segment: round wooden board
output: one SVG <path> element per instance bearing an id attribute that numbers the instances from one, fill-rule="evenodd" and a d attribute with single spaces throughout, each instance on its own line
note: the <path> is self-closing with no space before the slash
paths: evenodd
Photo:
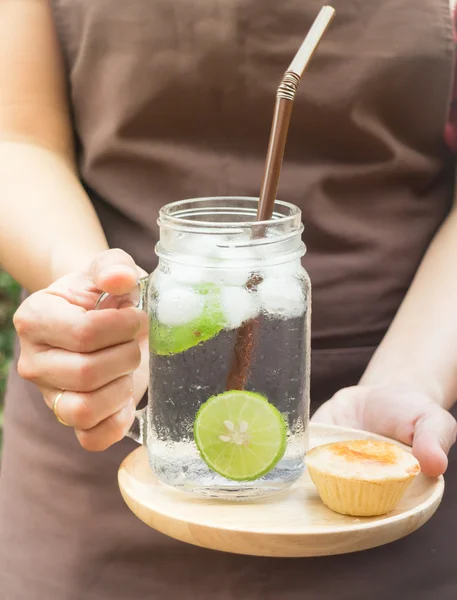
<path id="1" fill-rule="evenodd" d="M 265 499 L 257 499 L 246 502 L 228 502 L 191 497 L 159 482 L 150 470 L 146 449 L 140 446 L 123 461 L 118 474 L 119 485 L 124 500 L 135 515 L 149 526 L 175 539 L 206 548 L 240 554 L 276 557 L 306 557 L 339 554 L 363 550 L 385 544 L 406 536 L 420 527 L 433 515 L 440 503 L 444 490 L 444 478 L 431 479 L 419 474 L 395 510 L 387 515 L 373 518 L 357 518 L 340 515 L 327 508 L 321 501 L 307 473 L 288 491 Z M 310 447 L 330 442 L 351 439 L 387 439 L 366 432 L 333 426 L 310 424 Z"/>

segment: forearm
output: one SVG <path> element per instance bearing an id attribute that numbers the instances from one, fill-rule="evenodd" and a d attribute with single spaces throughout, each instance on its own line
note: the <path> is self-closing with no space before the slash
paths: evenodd
<path id="1" fill-rule="evenodd" d="M 412 284 L 390 328 L 371 361 L 361 381 L 364 385 L 392 385 L 413 388 L 426 393 L 442 406 L 449 409 L 457 399 L 457 278 L 456 274 L 457 256 L 457 209 L 454 208 L 429 247 Z"/>
<path id="2" fill-rule="evenodd" d="M 108 247 L 101 225 L 71 163 L 64 156 L 38 145 L 3 140 L 0 144 L 0 265 L 30 291 L 35 291 L 48 285 L 60 276 L 85 264 L 97 253 Z"/>

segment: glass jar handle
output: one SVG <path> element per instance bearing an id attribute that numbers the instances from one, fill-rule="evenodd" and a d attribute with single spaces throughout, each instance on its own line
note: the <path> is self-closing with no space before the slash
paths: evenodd
<path id="1" fill-rule="evenodd" d="M 142 310 L 147 310 L 147 293 L 149 276 L 145 276 L 137 281 L 138 299 L 134 298 L 132 293 L 116 296 L 105 292 L 100 295 L 95 305 L 95 310 L 100 310 L 108 308 L 120 308 L 128 303 Z M 134 421 L 127 434 L 128 437 L 140 444 L 144 444 L 146 440 L 147 421 L 146 406 L 142 409 L 136 410 Z"/>

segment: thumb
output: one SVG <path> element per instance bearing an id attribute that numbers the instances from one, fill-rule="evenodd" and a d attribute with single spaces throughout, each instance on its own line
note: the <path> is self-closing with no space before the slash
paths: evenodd
<path id="1" fill-rule="evenodd" d="M 436 404 L 430 404 L 416 422 L 415 425 L 412 449 L 414 454 L 419 461 L 423 473 L 431 477 L 435 477 L 444 473 L 446 470 L 448 463 L 447 455 L 451 447 L 456 442 L 457 425 L 455 420 L 450 413 Z"/>
<path id="2" fill-rule="evenodd" d="M 128 293 L 134 288 L 139 277 L 143 276 L 144 272 L 137 267 L 132 257 L 121 249 L 112 249 L 99 254 L 92 262 L 89 267 L 87 274 L 99 290 L 115 295 L 119 295 Z"/>

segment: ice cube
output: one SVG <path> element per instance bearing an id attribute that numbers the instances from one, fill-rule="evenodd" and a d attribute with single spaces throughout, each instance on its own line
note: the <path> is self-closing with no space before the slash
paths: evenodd
<path id="1" fill-rule="evenodd" d="M 188 288 L 181 286 L 173 285 L 163 286 L 159 293 L 157 304 L 157 319 L 163 324 L 169 326 L 176 326 L 183 325 L 192 321 L 201 315 L 204 308 L 204 300 L 203 296 Z"/>
<path id="2" fill-rule="evenodd" d="M 306 303 L 303 291 L 299 281 L 292 277 L 277 277 L 271 276 L 266 278 L 258 286 L 257 291 L 262 308 L 267 314 L 284 318 L 292 318 L 302 315 L 306 307 Z"/>
<path id="3" fill-rule="evenodd" d="M 302 267 L 300 259 L 287 260 L 289 261 L 276 264 L 268 265 L 262 265 L 262 274 L 266 280 L 269 277 L 273 277 L 282 279 L 286 278 L 288 279 L 295 276 L 301 272 Z"/>
<path id="4" fill-rule="evenodd" d="M 184 236 L 179 243 L 179 252 L 192 256 L 211 257 L 217 253 L 217 246 L 221 239 L 221 235 L 209 234 L 198 234 L 192 234 Z"/>
<path id="5" fill-rule="evenodd" d="M 291 276 L 297 275 L 300 272 L 302 267 L 300 258 L 290 261 L 273 266 L 275 276 L 282 278 L 287 276 L 288 280 Z"/>
<path id="6" fill-rule="evenodd" d="M 220 256 L 224 256 L 222 260 L 212 268 L 207 268 L 204 277 L 205 281 L 209 281 L 217 285 L 234 286 L 244 286 L 254 271 L 255 273 L 259 267 L 258 262 L 250 247 L 232 247 L 224 249 Z"/>
<path id="7" fill-rule="evenodd" d="M 256 295 L 241 287 L 228 286 L 221 289 L 220 298 L 221 307 L 228 327 L 230 329 L 235 329 L 241 326 L 243 322 L 256 317 L 259 312 L 259 305 Z"/>
<path id="8" fill-rule="evenodd" d="M 249 279 L 252 270 L 245 268 L 234 268 L 232 269 L 214 268 L 212 269 L 206 269 L 202 275 L 204 281 L 210 283 L 221 286 L 244 286 Z"/>
<path id="9" fill-rule="evenodd" d="M 170 279 L 178 283 L 185 284 L 194 284 L 203 283 L 205 280 L 205 271 L 203 267 L 198 265 L 191 265 L 185 264 L 177 263 L 170 266 Z"/>

